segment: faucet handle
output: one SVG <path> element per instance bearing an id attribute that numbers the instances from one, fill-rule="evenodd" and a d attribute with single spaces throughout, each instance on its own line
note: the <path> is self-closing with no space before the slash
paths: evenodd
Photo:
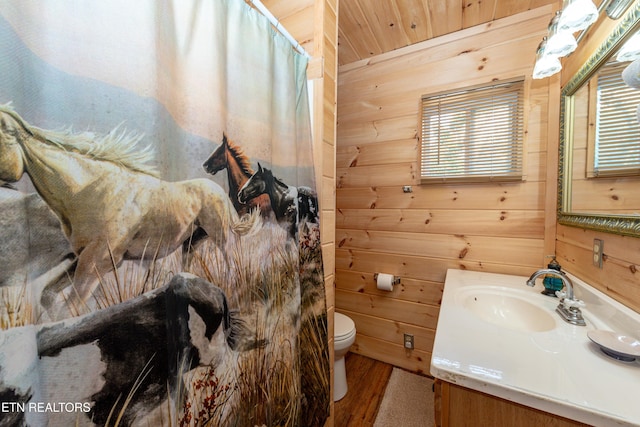
<path id="1" fill-rule="evenodd" d="M 572 299 L 567 299 L 566 297 L 567 293 L 564 290 L 560 291 L 556 291 L 556 295 L 566 307 L 583 307 L 586 305 L 583 301 L 576 298 Z"/>
<path id="2" fill-rule="evenodd" d="M 566 298 L 566 292 L 562 291 L 556 291 L 556 294 L 559 299 L 560 297 L 560 304 L 561 304 L 568 308 L 577 308 L 584 307 L 584 301 L 580 300 L 576 298 L 574 299 L 570 299 Z"/>
<path id="3" fill-rule="evenodd" d="M 561 302 L 568 308 L 577 308 L 584 307 L 585 303 L 581 300 L 575 299 L 571 300 L 566 298 Z"/>

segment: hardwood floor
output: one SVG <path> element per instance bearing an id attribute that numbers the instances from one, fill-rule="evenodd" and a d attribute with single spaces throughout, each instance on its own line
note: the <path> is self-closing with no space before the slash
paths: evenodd
<path id="1" fill-rule="evenodd" d="M 384 394 L 385 389 L 393 368 L 392 365 L 381 362 L 351 352 L 346 355 L 345 361 L 347 376 L 348 392 L 344 398 L 334 404 L 334 427 L 372 427 Z"/>

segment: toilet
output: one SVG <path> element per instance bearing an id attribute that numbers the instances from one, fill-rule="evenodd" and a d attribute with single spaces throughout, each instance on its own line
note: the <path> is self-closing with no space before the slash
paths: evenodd
<path id="1" fill-rule="evenodd" d="M 355 324 L 351 318 L 343 314 L 336 312 L 334 315 L 334 393 L 333 391 L 334 402 L 343 398 L 347 392 L 348 387 L 346 378 L 345 361 L 344 357 L 355 340 L 356 334 Z"/>

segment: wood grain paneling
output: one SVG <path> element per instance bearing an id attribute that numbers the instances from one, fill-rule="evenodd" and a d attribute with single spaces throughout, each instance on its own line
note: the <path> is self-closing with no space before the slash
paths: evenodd
<path id="1" fill-rule="evenodd" d="M 601 291 L 634 310 L 640 313 L 640 239 L 631 237 L 615 235 L 559 225 L 557 236 L 557 248 L 558 260 L 564 269 L 574 274 Z M 594 237 L 604 241 L 604 253 L 602 270 L 592 264 L 593 241 Z"/>
<path id="2" fill-rule="evenodd" d="M 499 79 L 530 75 L 533 62 L 532 54 L 546 28 L 552 13 L 549 6 L 493 23 L 490 28 L 466 30 L 344 66 L 338 70 L 338 119 L 336 157 L 336 310 L 346 312 L 356 322 L 357 336 L 353 351 L 410 370 L 428 371 L 446 269 L 454 268 L 527 275 L 540 266 L 544 256 L 545 218 L 547 182 L 547 137 L 549 122 L 549 87 L 526 78 L 527 110 L 526 181 L 517 183 L 447 184 L 419 185 L 418 109 L 421 95 Z M 402 284 L 390 292 L 377 291 L 373 275 L 378 271 L 402 277 Z M 425 13 L 456 13 L 453 25 L 460 26 L 464 17 L 459 3 L 454 9 L 451 2 L 428 3 Z M 416 350 L 403 348 L 403 333 L 414 333 Z M 362 13 L 358 18 L 369 23 L 373 16 Z M 411 192 L 402 192 L 405 185 L 413 186 Z M 396 19 L 389 8 L 387 18 Z M 481 13 L 481 5 L 477 4 L 475 13 Z M 433 27 L 436 32 L 446 30 Z"/>
<path id="3" fill-rule="evenodd" d="M 557 0 L 474 0 L 470 1 L 454 0 L 351 0 L 343 2 L 339 22 L 339 32 L 340 42 L 339 51 L 340 65 L 372 57 L 410 45 L 503 18 L 546 5 L 557 4 Z"/>
<path id="4" fill-rule="evenodd" d="M 394 299 L 387 296 L 375 295 L 371 295 L 355 292 L 344 292 L 337 288 L 336 293 L 336 298 L 340 300 L 340 309 L 362 315 L 384 319 L 393 319 L 393 322 L 399 322 L 425 328 L 435 329 L 439 308 L 438 306 L 429 305 Z M 431 343 L 416 344 L 416 345 L 431 346 Z M 376 324 L 376 319 L 371 319 L 370 324 Z M 383 337 L 373 334 L 374 338 L 383 339 Z M 381 325 L 385 322 L 378 319 L 377 324 Z M 368 328 L 369 331 L 374 331 L 376 328 Z M 394 339 L 397 335 L 398 334 L 394 334 Z"/>
<path id="5" fill-rule="evenodd" d="M 489 209 L 512 210 L 539 210 L 545 196 L 545 185 L 541 182 L 527 182 L 517 184 L 513 183 L 489 184 L 481 183 L 473 185 L 414 185 L 411 193 L 404 193 L 401 186 L 374 186 L 337 188 L 336 193 L 336 201 L 338 209 L 376 209 L 380 208 L 389 209 L 474 209 L 478 210 Z M 401 182 L 410 186 L 413 182 Z"/>
<path id="6" fill-rule="evenodd" d="M 336 154 L 336 166 L 344 169 L 359 166 L 386 165 L 397 163 L 406 163 L 417 162 L 419 146 L 414 135 L 413 138 L 394 141 L 387 141 L 382 144 L 377 144 L 373 143 L 358 145 L 346 145 L 338 148 Z M 415 119 L 415 114 L 411 119 Z"/>
<path id="7" fill-rule="evenodd" d="M 337 211 L 336 228 L 347 229 L 354 229 L 407 232 L 414 233 L 433 233 L 455 235 L 467 235 L 471 233 L 482 236 L 487 236 L 537 239 L 544 232 L 544 216 L 542 212 L 534 210 L 481 210 L 431 209 L 427 210 L 407 209 L 344 209 Z"/>
<path id="8" fill-rule="evenodd" d="M 429 374 L 429 368 L 431 356 L 431 352 L 427 352 L 416 349 L 414 350 L 407 350 L 400 344 L 395 344 L 366 335 L 358 335 L 354 344 L 351 349 L 354 353 L 363 355 L 372 354 L 378 355 L 375 359 L 395 366 L 402 367 L 410 371 L 421 374 Z"/>
<path id="9" fill-rule="evenodd" d="M 411 256 L 349 249 L 351 250 L 336 249 L 336 269 L 337 279 L 342 273 L 341 269 L 354 273 L 371 272 L 369 273 L 381 272 L 401 276 L 404 281 L 408 278 L 436 282 L 442 287 L 448 269 L 467 269 L 476 271 L 497 272 L 525 276 L 529 276 L 534 269 L 539 267 L 542 263 L 535 263 L 519 265 L 512 265 L 483 261 L 471 261 L 448 258 L 434 258 L 419 256 Z M 336 288 L 343 286 L 340 281 L 336 280 Z"/>
<path id="10" fill-rule="evenodd" d="M 360 249 L 380 253 L 387 253 L 411 256 L 438 257 L 471 261 L 500 263 L 512 265 L 523 265 L 523 260 L 534 259 L 542 248 L 542 239 L 504 238 L 500 237 L 467 235 L 458 234 L 454 235 L 387 231 L 336 229 L 336 236 L 337 246 L 342 249 Z"/>
<path id="11" fill-rule="evenodd" d="M 352 123 L 348 122 L 343 122 L 338 124 L 341 139 L 340 144 L 341 147 L 366 143 L 381 142 L 397 139 L 413 139 L 417 138 L 418 122 L 415 112 L 401 117 L 392 117 L 384 119 L 361 123 L 357 122 Z"/>
<path id="12" fill-rule="evenodd" d="M 425 327 L 421 327 L 412 323 L 406 322 L 391 321 L 381 322 L 373 316 L 369 316 L 354 312 L 345 311 L 343 312 L 357 321 L 359 326 L 359 332 L 365 336 L 373 336 L 383 341 L 394 342 L 400 332 L 411 334 L 414 336 L 417 351 L 432 352 L 433 348 L 433 341 L 435 337 L 435 329 L 436 322 L 434 322 L 431 328 Z"/>
<path id="13" fill-rule="evenodd" d="M 360 165 L 356 162 L 352 163 L 349 168 L 337 168 L 337 184 L 339 188 L 348 187 L 355 187 L 391 185 L 419 184 L 419 167 L 417 158 L 410 162 L 385 163 L 372 165 Z M 535 181 L 544 180 L 544 176 L 546 156 L 542 155 L 537 152 L 529 152 L 525 157 L 524 161 L 527 163 L 526 180 L 530 182 Z M 409 153 L 417 153 L 417 150 L 408 150 Z M 407 153 L 402 157 L 408 157 Z"/>
<path id="14" fill-rule="evenodd" d="M 436 427 L 474 427 L 478 425 L 496 427 L 538 427 L 542 426 L 557 427 L 589 427 L 590 425 L 547 413 L 522 405 L 446 382 L 435 381 Z"/>
<path id="15" fill-rule="evenodd" d="M 341 290 L 350 292 L 365 293 L 369 295 L 375 295 L 424 304 L 439 306 L 441 302 L 443 290 L 442 283 L 404 277 L 399 285 L 394 286 L 393 291 L 377 290 L 374 274 L 358 272 L 353 272 L 345 270 L 341 270 L 336 274 L 336 279 L 340 284 L 339 286 Z"/>

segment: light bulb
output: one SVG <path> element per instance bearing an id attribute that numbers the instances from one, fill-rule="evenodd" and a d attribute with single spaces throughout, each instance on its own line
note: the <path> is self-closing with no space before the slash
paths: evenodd
<path id="1" fill-rule="evenodd" d="M 577 42 L 573 34 L 568 31 L 563 31 L 558 28 L 558 24 L 560 17 L 560 11 L 558 11 L 550 23 L 548 28 L 549 30 L 549 36 L 546 43 L 545 52 L 548 55 L 553 55 L 563 57 L 573 52 L 577 47 Z"/>
<path id="2" fill-rule="evenodd" d="M 598 20 L 598 10 L 592 0 L 564 0 L 563 7 L 558 23 L 558 30 L 563 31 L 574 32 L 588 28 L 593 23 Z"/>
<path id="3" fill-rule="evenodd" d="M 535 79 L 540 79 L 548 77 L 560 71 L 562 67 L 560 62 L 557 56 L 547 54 L 546 51 L 547 38 L 544 37 L 537 50 L 535 63 L 532 77 Z"/>

